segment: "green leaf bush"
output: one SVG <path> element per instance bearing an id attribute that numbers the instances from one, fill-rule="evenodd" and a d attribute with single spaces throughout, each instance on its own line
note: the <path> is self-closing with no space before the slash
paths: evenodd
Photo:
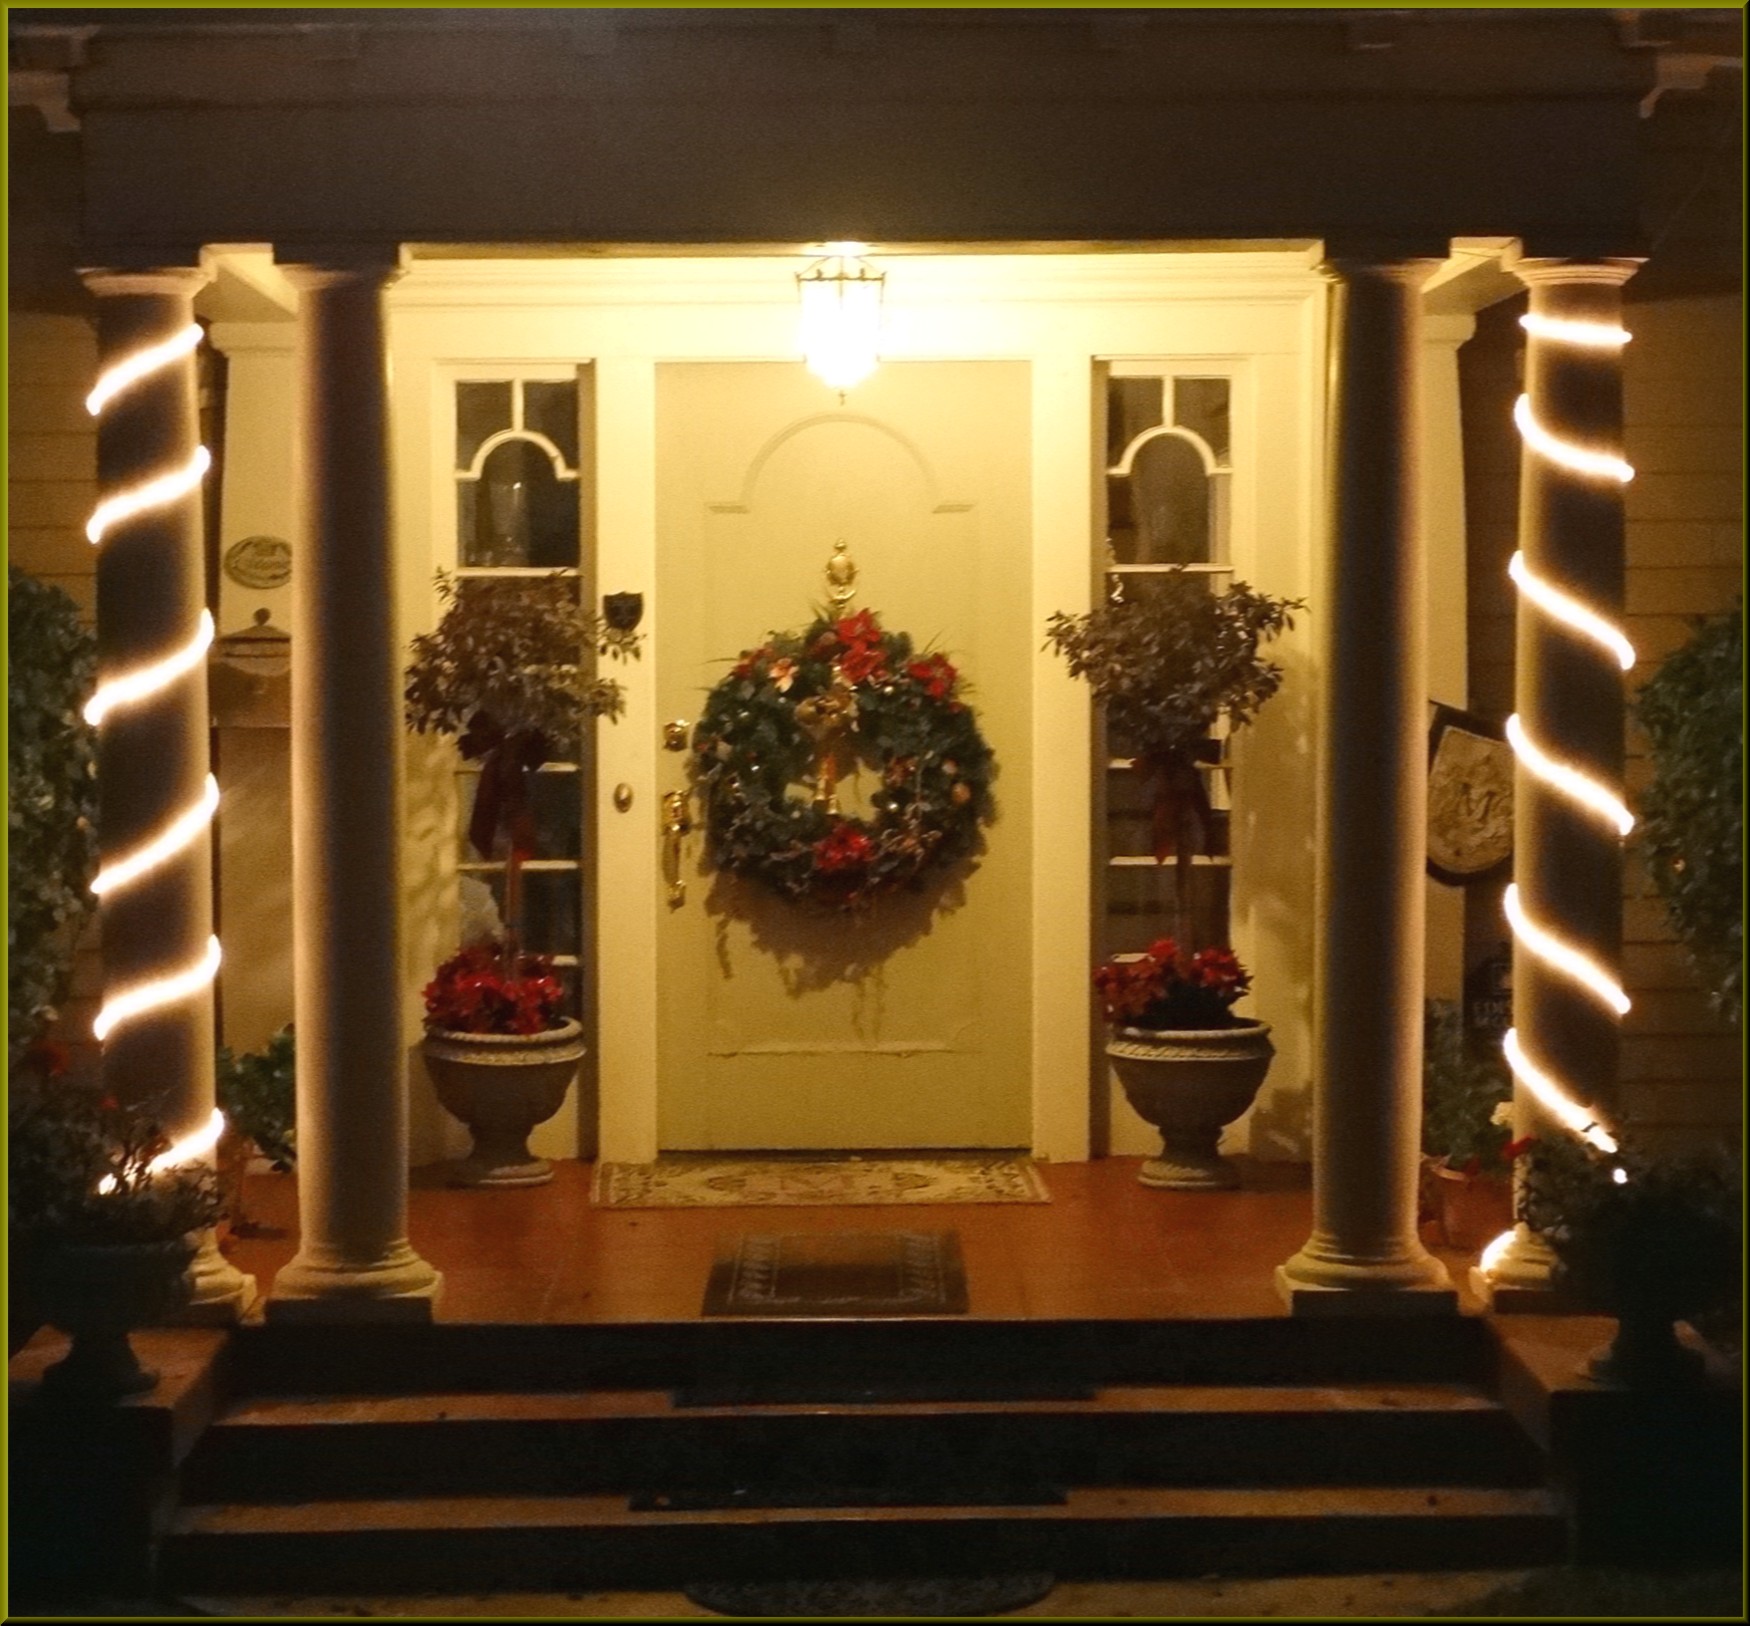
<path id="1" fill-rule="evenodd" d="M 224 1045 L 217 1050 L 216 1101 L 231 1128 L 248 1137 L 277 1170 L 284 1173 L 294 1165 L 296 1154 L 295 1113 L 295 1036 L 290 1024 L 277 1031 L 261 1051 L 236 1055 Z"/>
<path id="2" fill-rule="evenodd" d="M 1640 691 L 1634 713 L 1649 742 L 1654 778 L 1641 798 L 1639 839 L 1649 874 L 1665 904 L 1675 930 L 1696 963 L 1715 1008 L 1735 1025 L 1741 1024 L 1744 896 L 1742 793 L 1743 765 L 1743 691 L 1742 604 L 1727 615 L 1699 623 L 1695 634 Z"/>
<path id="3" fill-rule="evenodd" d="M 9 567 L 9 741 L 8 1056 L 10 1073 L 54 1019 L 65 993 L 76 936 L 93 908 L 89 884 L 95 869 L 97 800 L 95 732 L 80 715 L 95 681 L 95 637 L 79 620 L 75 603 L 61 590 Z"/>

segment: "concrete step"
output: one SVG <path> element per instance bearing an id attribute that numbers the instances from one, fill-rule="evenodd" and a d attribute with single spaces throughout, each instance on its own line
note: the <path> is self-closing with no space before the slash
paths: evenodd
<path id="1" fill-rule="evenodd" d="M 232 1392 L 251 1394 L 393 1394 L 659 1388 L 692 1390 L 696 1399 L 745 1403 L 856 1399 L 859 1388 L 923 1399 L 1049 1397 L 1087 1387 L 1121 1384 L 1231 1385 L 1401 1383 L 1489 1383 L 1495 1357 L 1481 1318 L 1392 1316 L 1329 1319 L 1284 1317 L 1163 1321 L 1043 1321 L 955 1318 L 855 1322 L 705 1319 L 679 1322 L 535 1325 L 321 1326 L 256 1325 L 240 1328 L 229 1353 Z"/>
<path id="2" fill-rule="evenodd" d="M 659 1389 L 313 1397 L 257 1396 L 235 1404 L 209 1429 L 185 1469 L 183 1499 L 212 1502 L 478 1494 L 483 1495 L 728 1491 L 832 1483 L 926 1488 L 1002 1484 L 1240 1486 L 1448 1484 L 1528 1487 L 1542 1480 L 1539 1455 L 1506 1410 L 1476 1389 L 1447 1383 L 1348 1387 L 1131 1385 L 1099 1388 L 1078 1399 L 692 1406 Z"/>
<path id="3" fill-rule="evenodd" d="M 185 1507 L 162 1551 L 162 1582 L 180 1592 L 295 1590 L 319 1573 L 328 1592 L 674 1585 L 679 1579 L 973 1573 L 1047 1569 L 1064 1578 L 1502 1567 L 1555 1562 L 1563 1553 L 1564 1529 L 1553 1501 L 1541 1490 L 1437 1486 L 1256 1489 L 1078 1488 L 1057 1501 L 1017 1505 L 764 1507 L 721 1510 L 636 1509 L 625 1496 L 441 1497 Z"/>

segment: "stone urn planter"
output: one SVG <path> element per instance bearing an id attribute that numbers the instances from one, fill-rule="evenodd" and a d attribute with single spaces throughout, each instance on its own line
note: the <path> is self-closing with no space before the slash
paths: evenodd
<path id="1" fill-rule="evenodd" d="M 1161 1030 L 1116 1026 L 1110 1030 L 1106 1050 L 1133 1109 L 1162 1134 L 1162 1155 L 1144 1163 L 1138 1178 L 1144 1185 L 1183 1190 L 1232 1189 L 1241 1183 L 1233 1165 L 1217 1153 L 1221 1132 L 1252 1105 L 1274 1055 L 1269 1024 L 1243 1020 L 1228 1028 Z"/>
<path id="2" fill-rule="evenodd" d="M 103 1403 L 148 1391 L 156 1385 L 158 1373 L 142 1367 L 128 1337 L 132 1330 L 158 1322 L 188 1303 L 194 1290 L 190 1266 L 196 1252 L 192 1236 L 165 1241 L 115 1244 L 47 1243 L 34 1256 L 31 1273 L 35 1304 L 48 1323 L 71 1335 L 69 1354 L 42 1374 L 42 1393 L 61 1400 Z"/>
<path id="3" fill-rule="evenodd" d="M 473 1148 L 451 1173 L 453 1182 L 467 1186 L 526 1187 L 551 1181 L 552 1163 L 531 1153 L 527 1143 L 529 1132 L 558 1113 L 585 1050 L 580 1022 L 569 1018 L 559 1026 L 534 1035 L 479 1034 L 429 1028 L 421 1048 L 440 1103 L 472 1132 Z"/>

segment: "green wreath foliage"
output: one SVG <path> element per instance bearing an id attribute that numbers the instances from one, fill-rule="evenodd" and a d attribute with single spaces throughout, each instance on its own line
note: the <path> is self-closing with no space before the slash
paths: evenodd
<path id="1" fill-rule="evenodd" d="M 914 888 L 978 849 L 981 828 L 993 815 L 994 758 L 966 702 L 957 670 L 942 653 L 916 651 L 908 635 L 885 630 L 871 611 L 836 619 L 820 614 L 804 631 L 773 634 L 764 645 L 745 651 L 708 698 L 694 733 L 691 769 L 703 812 L 707 858 L 716 868 L 764 885 L 788 901 L 830 910 L 857 910 L 901 888 Z M 813 804 L 816 745 L 797 717 L 798 707 L 843 683 L 854 699 L 853 724 L 838 746 L 841 765 L 848 770 L 852 758 L 879 771 L 880 787 L 869 797 L 873 817 L 836 816 Z"/>

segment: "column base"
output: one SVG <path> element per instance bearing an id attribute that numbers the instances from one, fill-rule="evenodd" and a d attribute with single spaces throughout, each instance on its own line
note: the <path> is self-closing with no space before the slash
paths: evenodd
<path id="1" fill-rule="evenodd" d="M 1520 1221 L 1515 1226 L 1511 1242 L 1485 1268 L 1479 1264 L 1470 1271 L 1470 1285 L 1492 1313 L 1568 1314 L 1585 1312 L 1585 1307 L 1558 1285 L 1556 1256 L 1542 1237 Z"/>
<path id="2" fill-rule="evenodd" d="M 307 1248 L 278 1272 L 264 1309 L 266 1321 L 279 1324 L 357 1322 L 431 1323 L 442 1290 L 442 1276 L 403 1241 L 379 1259 L 363 1263 L 338 1256 L 329 1250 Z"/>
<path id="3" fill-rule="evenodd" d="M 223 1255 L 218 1246 L 215 1232 L 210 1229 L 202 1233 L 200 1244 L 190 1267 L 194 1280 L 193 1296 L 187 1305 L 166 1319 L 166 1324 L 182 1326 L 207 1326 L 230 1325 L 242 1320 L 256 1303 L 259 1296 L 256 1278 L 242 1272 Z"/>
<path id="4" fill-rule="evenodd" d="M 1292 1315 L 1457 1314 L 1459 1299 L 1445 1266 L 1418 1245 L 1399 1254 L 1379 1259 L 1360 1259 L 1340 1254 L 1316 1237 L 1274 1272 L 1277 1291 Z"/>

